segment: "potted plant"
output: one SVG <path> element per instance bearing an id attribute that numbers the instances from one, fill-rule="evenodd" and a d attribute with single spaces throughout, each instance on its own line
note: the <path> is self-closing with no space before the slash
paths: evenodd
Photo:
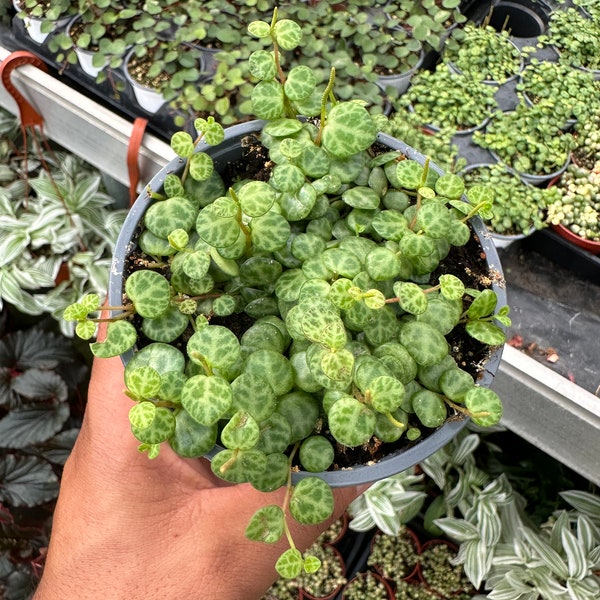
<path id="1" fill-rule="evenodd" d="M 143 14 L 142 7 L 130 2 L 126 6 L 116 0 L 111 0 L 100 7 L 93 3 L 82 3 L 78 13 L 72 19 L 67 28 L 56 33 L 48 42 L 48 49 L 55 54 L 57 62 L 68 64 L 79 64 L 83 71 L 95 79 L 98 84 L 103 83 L 111 74 L 102 71 L 106 67 L 114 71 L 122 66 L 127 51 L 135 44 L 145 45 L 145 38 L 139 24 Z"/>
<path id="2" fill-rule="evenodd" d="M 594 598 L 600 591 L 600 579 L 594 569 L 597 562 L 596 556 L 600 543 L 597 526 L 600 518 L 600 498 L 592 493 L 576 490 L 564 491 L 559 495 L 570 507 L 549 515 L 542 527 L 534 528 L 524 511 L 522 499 L 512 488 L 503 475 L 488 485 L 475 500 L 473 507 L 463 518 L 447 517 L 435 520 L 446 534 L 460 543 L 459 560 L 477 589 L 483 581 L 490 597 L 514 597 L 526 593 L 534 597 L 558 597 L 568 595 L 578 595 L 583 598 Z"/>
<path id="3" fill-rule="evenodd" d="M 91 292 L 104 296 L 108 281 L 107 270 L 115 241 L 127 211 L 113 209 L 112 198 L 102 191 L 100 174 L 76 157 L 49 147 L 33 158 L 26 159 L 35 146 L 29 139 L 23 147 L 17 117 L 0 110 L 0 196 L 3 200 L 0 204 L 0 308 L 6 303 L 29 315 L 50 314 L 59 322 L 63 334 L 73 335 L 74 327 L 61 318 L 64 308 L 83 294 Z"/>
<path id="4" fill-rule="evenodd" d="M 558 192 L 557 198 L 548 206 L 547 220 L 558 233 L 576 245 L 596 254 L 600 254 L 600 161 L 590 170 L 572 163 L 551 188 Z"/>
<path id="5" fill-rule="evenodd" d="M 127 79 L 132 85 L 136 99 L 142 108 L 151 113 L 157 112 L 163 104 L 167 103 L 184 114 L 191 108 L 182 89 L 200 79 L 203 67 L 201 50 L 198 46 L 191 44 L 182 44 L 177 41 L 159 41 L 156 46 L 151 47 L 143 46 L 136 46 L 131 49 L 125 59 L 125 72 Z"/>
<path id="6" fill-rule="evenodd" d="M 338 96 L 344 100 L 353 96 L 352 86 L 357 82 L 376 83 L 382 91 L 393 98 L 405 91 L 412 76 L 422 65 L 424 54 L 421 42 L 412 36 L 411 32 L 396 19 L 392 18 L 395 5 L 384 2 L 365 2 L 361 0 L 351 0 L 339 5 L 321 2 L 307 10 L 303 3 L 293 4 L 282 9 L 286 16 L 297 17 L 306 38 L 316 38 L 315 47 L 303 49 L 302 55 L 294 55 L 294 65 L 301 58 L 302 63 L 314 69 L 317 79 L 325 83 L 328 79 L 330 66 L 336 67 Z M 370 104 L 381 103 L 381 94 L 370 86 L 370 92 L 366 99 Z"/>
<path id="7" fill-rule="evenodd" d="M 461 11 L 461 0 L 427 0 L 423 1 L 411 0 L 397 0 L 388 4 L 390 8 L 390 16 L 398 22 L 409 28 L 413 37 L 434 50 L 440 50 L 444 43 L 453 43 L 460 35 L 457 26 L 465 23 L 467 18 Z M 449 35 L 452 31 L 456 34 L 454 40 L 449 40 Z"/>
<path id="8" fill-rule="evenodd" d="M 572 152 L 572 161 L 578 166 L 583 167 L 591 171 L 600 159 L 600 136 L 598 132 L 600 125 L 600 110 L 596 113 L 577 125 L 576 131 L 574 133 L 575 143 L 575 147 Z"/>
<path id="9" fill-rule="evenodd" d="M 371 600 L 394 600 L 395 596 L 390 584 L 382 577 L 376 573 L 369 571 L 364 571 L 356 574 L 346 585 L 342 591 L 342 600 L 363 600 L 368 597 Z"/>
<path id="10" fill-rule="evenodd" d="M 302 575 L 299 579 L 301 597 L 305 600 L 331 600 L 336 598 L 347 581 L 346 576 L 346 568 L 344 560 L 340 552 L 334 547 L 328 544 L 317 542 L 306 552 L 315 557 L 321 562 L 321 568 L 314 573 L 306 574 Z"/>
<path id="11" fill-rule="evenodd" d="M 396 102 L 396 110 L 391 114 L 384 131 L 390 135 L 404 141 L 411 147 L 419 148 L 422 154 L 431 157 L 432 161 L 446 172 L 457 173 L 466 166 L 467 160 L 459 154 L 459 149 L 454 136 L 454 130 L 446 129 L 435 131 L 423 127 L 420 119 L 415 113 L 400 107 Z"/>
<path id="12" fill-rule="evenodd" d="M 531 107 L 521 102 L 511 112 L 495 112 L 484 131 L 475 131 L 472 139 L 475 144 L 488 149 L 501 161 L 516 171 L 525 180 L 531 183 L 544 183 L 564 171 L 570 159 L 570 153 L 575 144 L 572 134 L 561 129 L 562 121 L 557 119 L 553 109 L 553 102 L 540 101 Z"/>
<path id="13" fill-rule="evenodd" d="M 450 262 L 453 248 L 473 244 L 475 257 L 496 255 L 482 233 L 475 240 L 468 220 L 489 202 L 469 207 L 461 198 L 464 187 L 460 177 L 431 168 L 428 160 L 398 141 L 377 133 L 377 122 L 359 102 L 338 102 L 334 93 L 334 70 L 317 110 L 298 120 L 299 105 L 308 106 L 317 86 L 312 71 L 301 65 L 283 73 L 279 53 L 299 46 L 302 29 L 290 19 L 276 20 L 277 10 L 271 22 L 251 22 L 251 34 L 274 42 L 274 52 L 258 51 L 251 56 L 251 73 L 259 80 L 252 94 L 256 121 L 229 128 L 227 135 L 212 118 L 195 120 L 200 139 L 215 146 L 200 145 L 195 152 L 192 136 L 178 131 L 171 141 L 177 157 L 150 183 L 123 228 L 113 264 L 107 339 L 91 345 L 96 356 L 123 355 L 126 365 L 125 381 L 134 403 L 129 417 L 141 449 L 155 457 L 164 441 L 183 457 L 210 455 L 213 473 L 232 483 L 248 481 L 262 491 L 288 486 L 284 505 L 261 508 L 247 527 L 248 538 L 274 542 L 286 532 L 289 514 L 304 524 L 320 522 L 332 514 L 331 486 L 378 479 L 384 470 L 402 471 L 457 433 L 470 417 L 482 425 L 494 424 L 501 416 L 501 401 L 484 384 L 505 338 L 498 324 L 508 324 L 508 307 L 497 307 L 500 272 L 480 262 L 485 274 L 462 282 L 438 262 Z M 94 336 L 98 297 L 88 296 L 64 311 L 82 337 Z M 289 578 L 318 569 L 318 559 L 302 555 L 289 536 L 290 547 L 277 562 L 278 573 Z M 476 349 L 478 367 L 469 375 L 466 354 L 453 358 L 445 334 L 461 347 L 453 332 L 458 324 L 468 332 L 468 355 Z M 365 451 L 375 463 L 360 466 Z M 437 387 L 443 370 L 444 389 Z M 477 372 L 486 363 L 484 376 Z"/>
<path id="14" fill-rule="evenodd" d="M 492 216 L 486 223 L 491 232 L 497 247 L 503 247 L 511 243 L 547 226 L 546 217 L 547 208 L 558 198 L 558 191 L 552 187 L 540 188 L 523 182 L 519 176 L 513 171 L 501 164 L 476 164 L 470 165 L 461 172 L 468 187 L 472 183 L 485 182 L 493 188 L 495 193 Z"/>
<path id="15" fill-rule="evenodd" d="M 403 525 L 395 535 L 386 534 L 380 531 L 376 532 L 372 540 L 370 553 L 366 563 L 385 578 L 395 583 L 402 580 L 411 580 L 417 578 L 420 543 L 418 538 L 412 530 Z"/>
<path id="16" fill-rule="evenodd" d="M 578 122 L 583 123 L 593 114 L 598 112 L 600 85 L 590 72 L 579 69 L 574 69 L 562 62 L 542 61 L 532 58 L 521 74 L 520 80 L 516 87 L 517 91 L 521 92 L 531 104 L 537 104 L 541 100 L 552 103 L 553 111 L 564 129 Z"/>
<path id="17" fill-rule="evenodd" d="M 572 67 L 586 69 L 594 72 L 600 70 L 600 61 L 597 50 L 597 42 L 600 31 L 600 25 L 597 20 L 585 16 L 576 7 L 568 7 L 552 11 L 547 33 L 538 38 L 538 42 L 542 47 L 547 46 L 553 47 L 559 55 L 559 60 Z"/>
<path id="18" fill-rule="evenodd" d="M 465 74 L 451 71 L 445 64 L 440 63 L 434 71 L 422 70 L 413 77 L 410 88 L 395 103 L 395 107 L 405 107 L 414 112 L 422 125 L 434 130 L 447 129 L 460 134 L 472 133 L 475 129 L 483 127 L 489 118 L 490 113 L 497 109 L 498 105 L 494 97 L 494 89 L 477 79 Z"/>
<path id="19" fill-rule="evenodd" d="M 262 600 L 286 600 L 335 598 L 345 583 L 346 567 L 344 557 L 334 546 L 344 534 L 348 523 L 346 512 L 342 517 L 330 525 L 315 541 L 307 552 L 321 559 L 322 567 L 317 572 L 309 574 L 305 573 L 294 579 L 279 578 L 268 590 Z"/>
<path id="20" fill-rule="evenodd" d="M 75 11 L 75 8 L 71 0 L 13 0 L 13 5 L 17 13 L 17 17 L 23 21 L 23 24 L 28 34 L 33 40 L 39 44 L 44 43 L 50 33 L 68 23 Z"/>
<path id="21" fill-rule="evenodd" d="M 418 560 L 418 572 L 419 578 L 426 587 L 442 598 L 461 597 L 471 598 L 476 591 L 465 574 L 461 564 L 455 564 L 459 547 L 448 540 L 437 538 L 428 540 L 422 545 Z"/>
<path id="22" fill-rule="evenodd" d="M 520 50 L 510 39 L 509 33 L 505 31 L 498 32 L 485 22 L 478 26 L 472 23 L 466 23 L 460 33 L 460 43 L 455 45 L 446 45 L 442 57 L 444 62 L 457 71 L 491 84 L 501 85 L 516 78 L 523 68 L 523 58 Z"/>

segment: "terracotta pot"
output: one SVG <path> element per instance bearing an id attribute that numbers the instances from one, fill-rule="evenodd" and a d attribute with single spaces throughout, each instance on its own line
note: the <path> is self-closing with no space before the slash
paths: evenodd
<path id="1" fill-rule="evenodd" d="M 383 577 L 377 573 L 368 571 L 359 573 L 351 580 L 346 585 L 342 591 L 341 600 L 348 600 L 348 597 L 345 592 L 356 580 L 371 578 L 371 584 L 380 587 L 387 595 L 388 600 L 394 600 L 395 596 L 392 588 L 389 582 Z M 365 595 L 364 600 L 368 600 L 372 597 L 366 597 Z"/>
<path id="2" fill-rule="evenodd" d="M 422 584 L 429 590 L 436 594 L 441 598 L 445 599 L 461 593 L 465 591 L 466 581 L 466 577 L 463 576 L 463 581 L 457 584 L 457 588 L 450 591 L 441 590 L 437 588 L 435 581 L 428 580 L 427 575 L 427 570 L 424 566 L 424 557 L 426 557 L 428 552 L 435 551 L 436 548 L 448 549 L 452 555 L 456 555 L 458 551 L 458 546 L 450 541 L 442 539 L 433 539 L 424 543 L 422 547 L 417 568 L 418 577 Z M 462 574 L 462 566 L 454 566 L 448 563 L 448 568 L 452 570 L 459 570 Z M 466 590 L 476 592 L 473 588 Z M 445 583 L 450 579 L 447 576 Z"/>
<path id="3" fill-rule="evenodd" d="M 368 564 L 373 567 L 378 574 L 387 579 L 393 581 L 400 581 L 398 580 L 410 581 L 414 580 L 418 575 L 418 558 L 421 548 L 420 542 L 416 534 L 409 528 L 404 525 L 397 536 L 390 536 L 380 531 L 376 533 L 371 541 L 371 550 Z M 373 550 L 382 539 L 390 542 L 396 538 L 399 544 L 404 543 L 407 539 L 412 546 L 414 554 L 414 565 L 410 564 L 403 564 L 398 560 L 399 571 L 390 572 L 386 572 L 382 565 L 372 561 Z"/>
<path id="4" fill-rule="evenodd" d="M 593 241 L 582 237 L 574 233 L 567 227 L 561 224 L 552 224 L 551 227 L 556 233 L 571 243 L 595 255 L 600 255 L 600 242 Z M 550 181 L 549 186 L 555 185 L 559 180 L 561 176 L 557 176 Z"/>
<path id="5" fill-rule="evenodd" d="M 337 597 L 345 584 L 346 568 L 344 559 L 339 551 L 334 547 L 330 545 L 326 545 L 324 549 L 333 556 L 332 560 L 337 560 L 341 566 L 341 569 L 343 581 L 340 581 L 332 591 L 323 595 L 315 595 L 303 587 L 300 588 L 299 593 L 299 599 L 304 600 L 332 600 Z"/>

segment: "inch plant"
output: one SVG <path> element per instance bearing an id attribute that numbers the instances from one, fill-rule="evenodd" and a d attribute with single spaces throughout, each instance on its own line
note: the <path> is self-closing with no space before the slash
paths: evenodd
<path id="1" fill-rule="evenodd" d="M 111 308 L 106 340 L 90 344 L 96 357 L 115 356 L 136 348 L 124 371 L 127 393 L 135 403 L 130 412 L 131 430 L 151 459 L 165 442 L 182 457 L 199 457 L 215 449 L 210 466 L 216 475 L 232 483 L 249 482 L 259 490 L 288 489 L 282 504 L 260 508 L 246 529 L 248 538 L 272 543 L 285 536 L 290 546 L 276 563 L 280 576 L 291 577 L 318 569 L 320 560 L 297 549 L 290 533 L 289 518 L 304 524 L 318 524 L 332 515 L 334 497 L 327 481 L 313 474 L 294 482 L 291 474 L 300 468 L 311 474 L 326 471 L 346 453 L 418 439 L 450 418 L 470 417 L 483 426 L 497 423 L 503 410 L 496 393 L 475 384 L 475 374 L 459 368 L 445 335 L 457 328 L 468 332 L 483 354 L 505 341 L 501 326 L 509 323 L 507 307 L 498 308 L 494 290 L 444 271 L 443 261 L 473 237 L 467 219 L 490 206 L 489 197 L 480 189 L 480 201 L 467 206 L 461 199 L 465 184 L 454 174 L 441 175 L 401 153 L 376 144 L 379 124 L 359 102 L 338 102 L 334 93 L 334 69 L 326 89 L 318 89 L 312 70 L 299 64 L 284 73 L 281 53 L 299 47 L 302 29 L 292 20 L 277 20 L 276 10 L 271 22 L 255 21 L 249 25 L 250 34 L 273 43 L 273 51 L 259 50 L 250 56 L 250 71 L 258 81 L 252 95 L 255 116 L 266 121 L 257 140 L 246 140 L 268 152 L 267 175 L 263 156 L 256 175 L 245 173 L 226 181 L 215 169 L 210 154 L 194 151 L 194 139 L 183 131 L 172 136 L 172 148 L 181 157 L 182 171 L 167 173 L 161 190 L 150 190 L 153 201 L 144 216 L 138 265 L 125 279 L 125 305 Z M 90 294 L 64 311 L 83 338 L 95 335 L 99 298 Z M 224 138 L 223 128 L 210 117 L 195 120 L 199 140 L 214 146 Z"/>

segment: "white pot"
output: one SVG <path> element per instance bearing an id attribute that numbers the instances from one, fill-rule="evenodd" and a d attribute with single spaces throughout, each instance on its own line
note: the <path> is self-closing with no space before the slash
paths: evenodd
<path id="1" fill-rule="evenodd" d="M 31 39 L 37 43 L 40 44 L 44 43 L 46 39 L 50 34 L 52 32 L 41 32 L 42 24 L 48 22 L 45 20 L 27 16 L 22 19 L 26 30 Z M 70 17 L 64 17 L 54 22 L 54 30 L 65 26 L 69 21 Z M 17 12 L 21 12 L 23 9 L 18 1 L 19 0 L 13 0 L 13 6 Z"/>
<path id="2" fill-rule="evenodd" d="M 128 70 L 128 64 L 130 59 L 133 55 L 133 48 L 128 54 L 124 62 L 123 70 L 126 78 L 133 90 L 137 104 L 147 112 L 153 114 L 159 111 L 166 101 L 163 95 L 155 89 L 142 85 L 131 77 Z"/>
<path id="3" fill-rule="evenodd" d="M 101 67 L 97 67 L 93 64 L 93 60 L 97 52 L 92 51 L 81 48 L 76 45 L 75 40 L 73 40 L 74 50 L 78 60 L 80 68 L 89 76 L 95 78 L 106 65 L 106 60 Z M 67 33 L 70 37 L 73 25 L 78 21 L 79 17 L 76 17 L 71 20 L 67 28 Z"/>
<path id="4" fill-rule="evenodd" d="M 425 55 L 424 51 L 421 50 L 420 56 L 416 65 L 410 69 L 402 73 L 395 75 L 383 76 L 379 76 L 375 83 L 385 92 L 388 87 L 394 88 L 399 96 L 408 90 L 412 77 L 421 67 L 423 63 Z"/>

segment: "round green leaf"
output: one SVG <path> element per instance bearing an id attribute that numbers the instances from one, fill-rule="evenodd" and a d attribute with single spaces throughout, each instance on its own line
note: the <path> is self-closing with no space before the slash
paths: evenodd
<path id="1" fill-rule="evenodd" d="M 305 439 L 300 446 L 299 457 L 304 470 L 311 472 L 320 472 L 325 471 L 330 467 L 333 462 L 335 453 L 331 442 L 325 437 L 318 435 L 314 435 Z"/>
<path id="2" fill-rule="evenodd" d="M 294 101 L 300 101 L 309 97 L 315 89 L 316 81 L 316 77 L 312 69 L 304 65 L 300 65 L 292 68 L 289 72 L 284 86 L 284 90 L 288 98 Z"/>
<path id="3" fill-rule="evenodd" d="M 348 102 L 335 105 L 330 111 L 322 136 L 322 145 L 325 150 L 336 158 L 344 159 L 361 152 L 370 147 L 377 137 L 377 128 L 368 111 L 359 104 Z"/>
<path id="4" fill-rule="evenodd" d="M 225 327 L 220 325 L 209 325 L 192 334 L 187 344 L 187 352 L 190 358 L 194 363 L 211 367 L 225 369 L 233 365 L 237 360 L 240 354 L 240 344 L 234 333 Z"/>
<path id="5" fill-rule="evenodd" d="M 290 499 L 289 506 L 291 514 L 299 523 L 307 525 L 314 525 L 322 522 L 329 518 L 332 514 L 334 509 L 334 500 L 332 491 L 329 485 L 322 479 L 315 477 L 306 477 L 299 482 L 294 488 Z"/>
<path id="6" fill-rule="evenodd" d="M 170 304 L 170 286 L 168 280 L 163 276 L 155 271 L 145 270 L 134 271 L 126 280 L 125 285 L 125 290 L 127 295 L 134 305 L 136 312 L 141 316 L 147 318 L 156 318 L 165 312 L 168 308 Z"/>
<path id="7" fill-rule="evenodd" d="M 284 530 L 284 521 L 285 519 L 283 511 L 279 506 L 273 505 L 260 508 L 252 517 L 245 531 L 245 535 L 249 540 L 271 543 L 277 542 L 282 537 Z"/>
<path id="8" fill-rule="evenodd" d="M 440 362 L 447 355 L 449 350 L 447 341 L 444 337 L 437 329 L 425 322 L 413 321 L 404 323 L 400 331 L 400 341 L 419 365 L 428 366 Z"/>
<path id="9" fill-rule="evenodd" d="M 494 425 L 500 422 L 503 412 L 503 408 L 501 400 L 495 392 L 488 388 L 475 387 L 467 392 L 464 399 L 465 405 L 469 412 L 472 420 L 478 425 L 486 427 Z"/>
<path id="10" fill-rule="evenodd" d="M 238 197 L 242 211 L 247 215 L 253 217 L 258 217 L 263 215 L 269 211 L 275 202 L 276 194 L 275 190 L 267 183 L 259 181 L 252 181 L 243 185 L 237 192 Z"/>
<path id="11" fill-rule="evenodd" d="M 182 391 L 181 403 L 193 419 L 205 426 L 211 426 L 218 422 L 228 411 L 232 403 L 232 394 L 230 385 L 225 379 L 214 376 L 210 377 L 202 375 L 196 375 L 186 381 Z"/>
<path id="12" fill-rule="evenodd" d="M 447 418 L 447 409 L 443 400 L 435 393 L 429 390 L 424 389 L 419 391 L 412 396 L 412 405 L 415 413 L 423 425 L 430 428 L 435 428 L 441 426 Z"/>
<path id="13" fill-rule="evenodd" d="M 120 355 L 133 347 L 137 341 L 137 332 L 134 326 L 127 321 L 122 320 L 109 323 L 107 327 L 106 339 L 101 342 L 95 342 L 89 345 L 93 355 L 102 358 L 106 358 Z"/>
<path id="14" fill-rule="evenodd" d="M 221 441 L 224 446 L 231 449 L 236 449 L 247 450 L 253 448 L 257 443 L 259 436 L 259 427 L 255 419 L 247 412 L 243 410 L 237 410 L 227 423 L 221 432 Z"/>
<path id="15" fill-rule="evenodd" d="M 211 176 L 214 170 L 214 164 L 211 157 L 207 154 L 202 152 L 197 152 L 190 157 L 189 162 L 189 173 L 192 178 L 197 181 L 205 181 Z"/>
<path id="16" fill-rule="evenodd" d="M 359 446 L 367 442 L 372 436 L 374 432 L 376 420 L 375 415 L 369 408 L 357 400 L 351 397 L 345 397 L 336 401 L 332 406 L 328 414 L 328 418 L 330 430 L 334 438 L 340 443 L 346 446 L 352 447 Z"/>
<path id="17" fill-rule="evenodd" d="M 274 31 L 275 37 L 280 47 L 284 50 L 292 50 L 301 44 L 302 36 L 302 30 L 296 22 L 289 19 L 282 19 L 275 24 Z"/>

